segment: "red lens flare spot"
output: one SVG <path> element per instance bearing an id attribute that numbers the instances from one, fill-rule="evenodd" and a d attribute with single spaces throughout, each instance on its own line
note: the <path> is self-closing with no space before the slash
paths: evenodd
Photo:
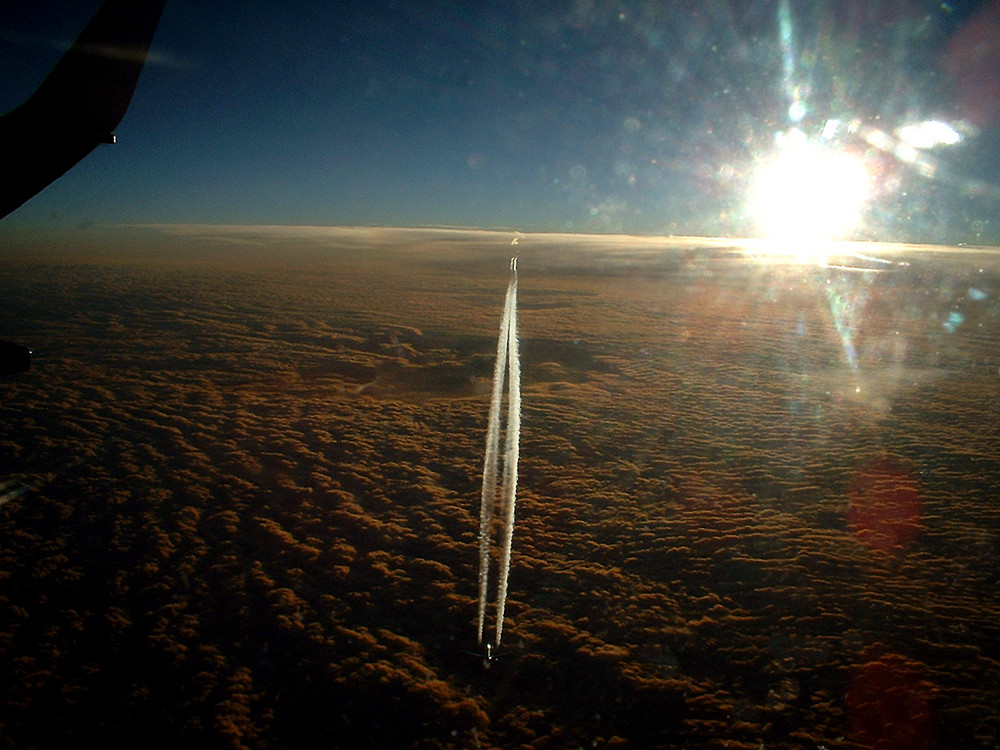
<path id="1" fill-rule="evenodd" d="M 886 552 L 897 551 L 911 543 L 916 537 L 920 528 L 920 486 L 907 469 L 889 458 L 880 458 L 862 465 L 856 469 L 847 489 L 849 504 L 847 512 L 848 523 L 858 537 L 875 549 Z"/>
<path id="2" fill-rule="evenodd" d="M 875 646 L 867 650 L 864 663 L 857 667 L 845 696 L 845 701 L 852 733 L 857 741 L 877 750 L 922 750 L 933 746 L 931 703 L 936 694 L 935 686 L 925 676 L 924 665 L 898 654 L 883 652 L 883 647 Z"/>

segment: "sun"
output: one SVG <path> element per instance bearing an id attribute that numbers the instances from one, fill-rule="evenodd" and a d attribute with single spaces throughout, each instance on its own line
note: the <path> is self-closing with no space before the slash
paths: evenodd
<path id="1" fill-rule="evenodd" d="M 779 139 L 777 153 L 759 166 L 749 196 L 749 210 L 758 230 L 764 237 L 801 247 L 801 255 L 811 255 L 816 243 L 849 237 L 857 227 L 869 192 L 869 176 L 862 158 L 834 146 L 810 142 L 800 130 L 791 130 Z"/>

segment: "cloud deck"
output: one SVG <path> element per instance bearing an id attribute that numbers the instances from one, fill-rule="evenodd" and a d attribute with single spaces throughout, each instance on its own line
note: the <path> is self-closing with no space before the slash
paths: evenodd
<path id="1" fill-rule="evenodd" d="M 776 747 L 991 747 L 1000 731 L 998 559 L 1000 462 L 996 301 L 1000 274 L 936 256 L 872 277 L 738 260 L 738 252 L 694 244 L 643 265 L 641 249 L 597 260 L 565 238 L 532 257 L 532 236 L 521 236 L 520 326 L 525 418 L 517 533 L 501 660 L 485 672 L 474 643 L 480 461 L 496 338 L 496 303 L 511 239 L 417 234 L 393 247 L 275 236 L 234 245 L 209 236 L 170 235 L 163 251 L 106 248 L 99 261 L 78 253 L 10 257 L 4 271 L 6 336 L 29 340 L 41 355 L 35 371 L 4 382 L 0 466 L 30 490 L 0 507 L 0 664 L 6 677 L 1 735 L 6 746 L 52 746 L 80 740 L 191 742 L 236 746 L 495 746 Z M 854 308 L 852 366 L 831 313 L 830 284 Z M 942 325 L 956 308 L 964 318 L 953 330 Z"/>

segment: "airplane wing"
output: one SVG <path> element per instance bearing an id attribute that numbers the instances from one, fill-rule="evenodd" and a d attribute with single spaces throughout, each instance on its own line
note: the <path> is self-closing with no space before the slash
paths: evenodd
<path id="1" fill-rule="evenodd" d="M 127 110 L 166 0 L 106 0 L 77 39 L 36 91 L 24 104 L 0 118 L 0 162 L 5 166 L 0 181 L 0 218 L 7 215 L 61 176 L 102 143 L 114 143 L 114 132 Z M 0 375 L 24 372 L 31 367 L 31 351 L 13 342 L 0 341 Z"/>
<path id="2" fill-rule="evenodd" d="M 4 173 L 0 179 L 0 218 L 7 215 L 61 176 L 101 143 L 114 143 L 114 131 L 126 112 L 166 0 L 106 0 L 75 42 L 32 96 L 21 106 L 0 118 L 0 148 L 3 152 Z"/>
<path id="3" fill-rule="evenodd" d="M 30 367 L 32 352 L 27 348 L 12 342 L 4 341 L 0 341 L 0 375 L 4 375 L 27 371 Z"/>

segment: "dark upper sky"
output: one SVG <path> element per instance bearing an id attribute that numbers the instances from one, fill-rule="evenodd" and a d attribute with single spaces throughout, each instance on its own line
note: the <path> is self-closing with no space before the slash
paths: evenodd
<path id="1" fill-rule="evenodd" d="M 229 10 L 189 0 L 169 0 L 145 70 L 114 147 L 104 147 L 0 224 L 0 234 L 38 227 L 69 228 L 94 223 L 206 222 L 219 223 L 455 225 L 515 229 L 746 235 L 757 230 L 745 206 L 756 168 L 775 151 L 776 135 L 796 127 L 811 141 L 863 157 L 871 180 L 863 221 L 853 237 L 933 241 L 1000 241 L 1000 208 L 994 174 L 1000 162 L 1000 3 L 907 0 L 834 2 L 713 0 L 702 2 L 485 2 L 229 3 Z M 0 110 L 8 111 L 29 96 L 100 3 L 16 0 L 0 7 Z M 901 128 L 930 118 L 958 128 L 960 143 L 916 152 L 900 138 Z"/>

